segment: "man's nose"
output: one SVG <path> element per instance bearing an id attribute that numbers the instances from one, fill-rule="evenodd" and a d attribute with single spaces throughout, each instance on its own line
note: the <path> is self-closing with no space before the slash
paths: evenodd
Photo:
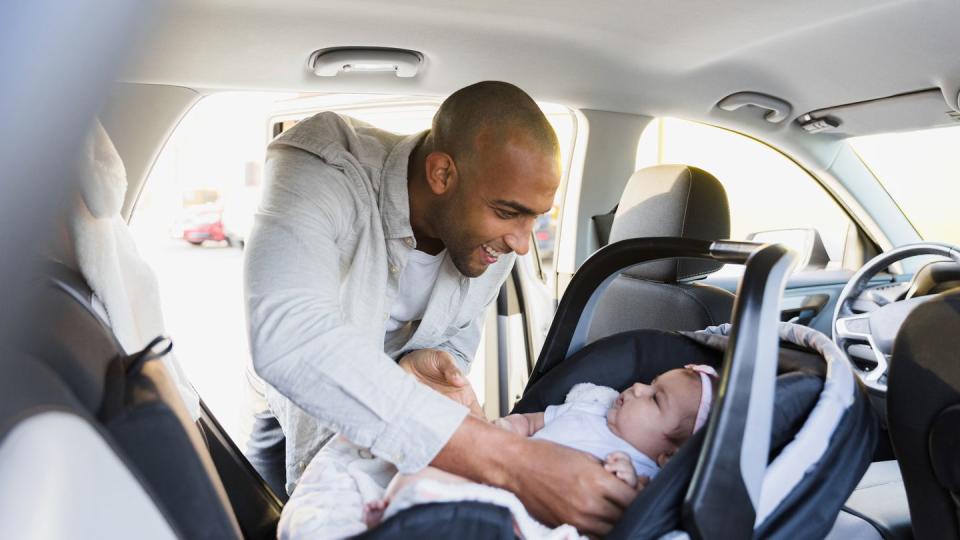
<path id="1" fill-rule="evenodd" d="M 509 233 L 504 237 L 504 241 L 511 250 L 521 256 L 526 254 L 529 250 L 530 238 L 532 234 L 532 230 L 535 219 L 531 219 L 519 220 L 520 222 L 516 230 Z"/>

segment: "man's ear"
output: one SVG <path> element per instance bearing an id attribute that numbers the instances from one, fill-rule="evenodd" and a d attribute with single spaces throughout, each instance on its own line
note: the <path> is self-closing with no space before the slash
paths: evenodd
<path id="1" fill-rule="evenodd" d="M 458 179 L 458 172 L 455 164 L 452 158 L 449 154 L 442 152 L 432 152 L 426 156 L 425 170 L 425 174 L 428 185 L 433 193 L 437 195 L 443 195 L 449 192 L 455 185 Z"/>

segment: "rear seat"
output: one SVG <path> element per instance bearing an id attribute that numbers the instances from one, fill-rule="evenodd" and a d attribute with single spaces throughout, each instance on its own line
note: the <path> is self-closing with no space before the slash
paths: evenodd
<path id="1" fill-rule="evenodd" d="M 201 400 L 201 418 L 194 424 L 163 364 L 147 360 L 137 372 L 124 373 L 124 360 L 128 358 L 106 325 L 95 313 L 89 301 L 92 293 L 77 273 L 60 264 L 50 263 L 47 267 L 46 283 L 40 284 L 40 298 L 26 319 L 20 349 L 47 363 L 84 397 L 96 419 L 112 437 L 119 453 L 129 459 L 131 468 L 142 480 L 155 500 L 186 538 L 221 538 L 274 539 L 282 503 L 254 470 Z"/>
<path id="2" fill-rule="evenodd" d="M 15 346 L 18 355 L 29 357 L 43 369 L 48 369 L 79 405 L 67 408 L 95 426 L 157 506 L 177 535 L 183 538 L 274 538 L 282 504 L 246 460 L 184 378 L 176 363 L 166 356 L 173 344 L 158 335 L 164 331 L 152 273 L 139 256 L 119 211 L 127 187 L 123 164 L 104 128 L 97 123 L 87 146 L 87 161 L 82 168 L 80 194 L 76 206 L 68 209 L 65 219 L 76 256 L 69 256 L 70 248 L 53 248 L 51 255 L 77 261 L 69 266 L 55 262 L 40 263 L 34 299 L 22 319 Z"/>
<path id="3" fill-rule="evenodd" d="M 92 294 L 78 274 L 60 264 L 50 263 L 37 286 L 29 312 L 24 314 L 16 345 L 18 351 L 29 356 L 37 364 L 49 369 L 76 400 L 75 413 L 88 418 L 98 427 L 103 438 L 124 462 L 181 538 L 240 539 L 241 530 L 212 460 L 163 364 L 149 359 L 162 351 L 162 343 L 150 350 L 140 363 L 133 361 L 138 355 L 127 356 L 107 325 L 94 311 L 89 301 Z M 47 464 L 37 463 L 37 472 L 40 476 Z"/>

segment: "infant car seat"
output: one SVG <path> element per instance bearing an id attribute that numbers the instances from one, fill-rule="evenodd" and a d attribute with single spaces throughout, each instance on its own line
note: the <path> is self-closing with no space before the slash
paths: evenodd
<path id="1" fill-rule="evenodd" d="M 609 245 L 589 258 L 575 275 L 563 297 L 526 391 L 512 412 L 534 412 L 562 402 L 573 384 L 587 381 L 622 389 L 638 380 L 648 382 L 662 372 L 691 363 L 707 363 L 722 368 L 721 385 L 708 426 L 688 441 L 629 507 L 609 538 L 657 538 L 678 530 L 696 538 L 823 538 L 831 528 L 841 507 L 868 466 L 877 436 L 877 423 L 867 397 L 842 353 L 821 333 L 779 322 L 779 302 L 794 256 L 779 245 L 666 238 L 629 239 Z M 639 330 L 617 334 L 586 345 L 596 301 L 622 269 L 647 261 L 675 257 L 693 257 L 746 265 L 734 308 L 732 325 L 692 334 L 654 330 Z M 498 508 L 471 503 L 469 516 L 450 522 L 450 508 L 461 504 L 417 507 L 413 528 L 402 512 L 362 537 L 376 539 L 405 537 L 429 523 L 434 536 L 466 538 L 512 538 L 512 530 L 496 519 L 511 519 Z"/>

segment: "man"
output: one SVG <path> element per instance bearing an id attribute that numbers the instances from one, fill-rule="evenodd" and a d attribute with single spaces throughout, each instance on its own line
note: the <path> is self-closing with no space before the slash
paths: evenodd
<path id="1" fill-rule="evenodd" d="M 550 209 L 561 176 L 556 135 L 535 102 L 519 88 L 503 82 L 482 82 L 460 90 L 443 102 L 427 132 L 403 138 L 330 113 L 321 113 L 297 125 L 270 144 L 266 165 L 267 188 L 246 255 L 246 297 L 253 362 L 258 374 L 269 384 L 267 397 L 287 436 L 287 483 L 290 488 L 319 447 L 335 432 L 409 473 L 429 465 L 515 492 L 534 514 L 549 523 L 569 522 L 587 532 L 606 533 L 635 494 L 589 456 L 545 442 L 529 440 L 490 425 L 483 418 L 463 379 L 478 345 L 484 308 L 495 298 L 517 255 L 527 253 L 534 218 Z"/>

